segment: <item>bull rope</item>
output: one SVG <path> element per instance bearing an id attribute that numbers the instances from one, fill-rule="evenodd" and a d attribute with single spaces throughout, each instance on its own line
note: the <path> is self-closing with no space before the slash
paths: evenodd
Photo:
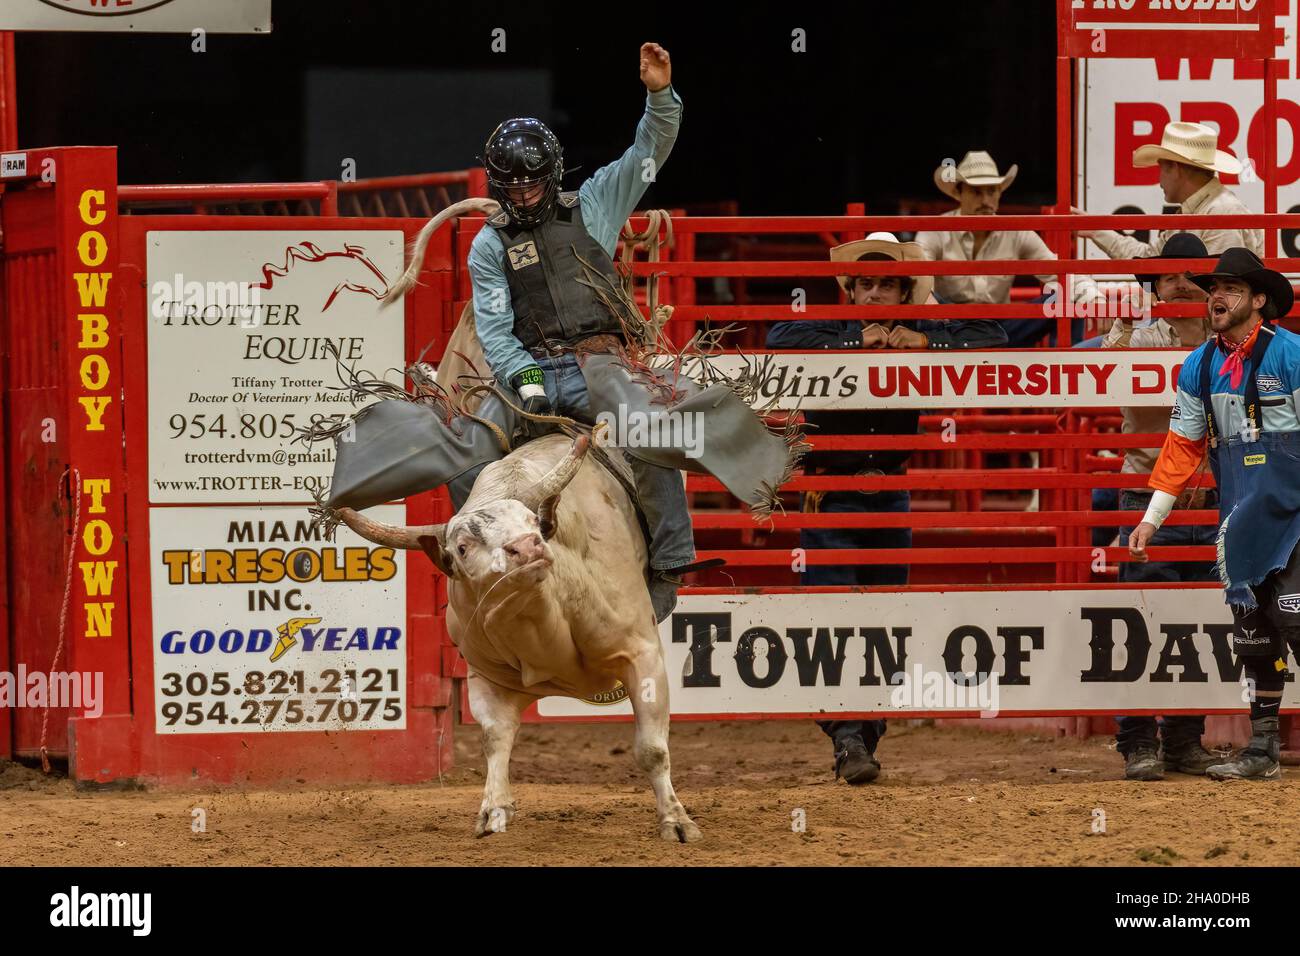
<path id="1" fill-rule="evenodd" d="M 66 625 L 73 575 L 73 561 L 76 550 L 76 537 L 79 526 L 81 489 L 80 470 L 72 466 L 69 477 L 76 476 L 76 491 L 74 501 L 74 520 L 69 547 L 67 564 L 65 574 L 65 586 L 59 620 L 59 638 L 49 672 L 52 677 L 58 667 L 65 645 Z M 39 748 L 43 773 L 47 775 L 51 773 L 47 743 L 48 722 L 51 706 L 50 696 L 47 692 L 46 706 L 43 711 Z"/>

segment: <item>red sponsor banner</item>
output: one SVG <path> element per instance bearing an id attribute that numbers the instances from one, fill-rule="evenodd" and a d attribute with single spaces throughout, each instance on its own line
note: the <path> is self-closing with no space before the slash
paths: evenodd
<path id="1" fill-rule="evenodd" d="M 1271 56 L 1276 41 L 1273 20 L 1274 0 L 1060 0 L 1060 55 L 1082 58 L 1112 57 L 1187 56 L 1260 59 Z"/>
<path id="2" fill-rule="evenodd" d="M 963 355 L 905 352 L 779 352 L 763 357 L 772 359 L 756 404 L 763 405 L 779 395 L 777 409 L 820 410 L 888 408 L 948 409 L 957 408 L 1084 408 L 1122 406 L 1173 406 L 1178 374 L 1188 351 L 1170 349 L 1064 350 L 974 352 Z M 712 358 L 712 364 L 729 373 L 738 372 L 745 360 L 731 355 Z"/>

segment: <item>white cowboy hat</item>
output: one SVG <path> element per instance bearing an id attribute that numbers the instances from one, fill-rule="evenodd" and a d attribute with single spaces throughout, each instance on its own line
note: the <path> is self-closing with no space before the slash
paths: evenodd
<path id="1" fill-rule="evenodd" d="M 960 200 L 958 185 L 963 182 L 976 186 L 997 185 L 1003 190 L 1010 186 L 1018 174 L 1018 166 L 1013 164 L 1005 174 L 999 174 L 996 164 L 990 154 L 985 151 L 969 151 L 955 167 L 948 161 L 936 168 L 934 175 L 934 182 L 941 191 L 952 198 Z"/>
<path id="2" fill-rule="evenodd" d="M 915 242 L 901 243 L 893 234 L 886 232 L 876 232 L 863 239 L 841 244 L 830 249 L 830 260 L 838 262 L 854 262 L 871 253 L 881 253 L 897 261 L 919 261 L 927 258 L 920 245 Z M 906 301 L 913 304 L 925 304 L 934 286 L 934 276 L 912 276 L 912 289 Z M 847 293 L 850 289 L 850 281 L 856 277 L 838 276 L 837 280 Z"/>
<path id="3" fill-rule="evenodd" d="M 1161 158 L 1207 171 L 1234 174 L 1242 172 L 1242 164 L 1232 155 L 1217 149 L 1218 133 L 1213 127 L 1203 124 L 1183 122 L 1171 122 L 1164 127 L 1161 144 L 1145 144 L 1133 152 L 1133 163 L 1135 167 L 1154 167 Z"/>

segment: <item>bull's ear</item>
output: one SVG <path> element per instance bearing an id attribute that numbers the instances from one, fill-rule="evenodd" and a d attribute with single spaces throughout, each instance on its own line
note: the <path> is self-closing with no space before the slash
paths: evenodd
<path id="1" fill-rule="evenodd" d="M 556 494 L 544 500 L 538 510 L 540 529 L 541 534 L 544 540 L 550 540 L 557 531 L 558 507 L 560 495 Z"/>
<path id="2" fill-rule="evenodd" d="M 426 554 L 443 574 L 450 578 L 455 577 L 455 569 L 450 556 L 440 539 L 433 535 L 421 535 L 416 539 Z"/>

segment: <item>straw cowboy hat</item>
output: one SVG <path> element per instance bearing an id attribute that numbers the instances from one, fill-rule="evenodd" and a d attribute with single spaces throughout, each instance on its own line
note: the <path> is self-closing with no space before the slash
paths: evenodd
<path id="1" fill-rule="evenodd" d="M 1164 127 L 1161 143 L 1143 145 L 1133 152 L 1133 166 L 1138 167 L 1152 167 L 1162 158 L 1210 172 L 1236 174 L 1242 171 L 1242 164 L 1232 155 L 1217 149 L 1218 133 L 1213 127 L 1203 124 L 1183 122 L 1171 122 Z"/>
<path id="2" fill-rule="evenodd" d="M 876 232 L 863 239 L 841 244 L 830 249 L 830 261 L 849 262 L 860 261 L 865 258 L 878 259 L 892 259 L 896 261 L 917 261 L 927 259 L 919 243 L 913 242 L 901 243 L 893 234 L 886 232 Z M 906 302 L 916 304 L 924 304 L 933 290 L 934 276 L 916 276 L 912 278 L 912 287 Z M 857 277 L 849 276 L 838 276 L 837 280 L 846 293 L 850 291 L 852 281 Z"/>
<path id="3" fill-rule="evenodd" d="M 947 163 L 941 165 L 934 171 L 934 182 L 942 192 L 954 199 L 960 200 L 958 185 L 964 182 L 974 186 L 997 185 L 1003 190 L 1010 186 L 1018 174 L 1018 166 L 1013 164 L 1005 174 L 999 174 L 996 164 L 990 154 L 985 151 L 968 151 L 956 168 Z"/>

